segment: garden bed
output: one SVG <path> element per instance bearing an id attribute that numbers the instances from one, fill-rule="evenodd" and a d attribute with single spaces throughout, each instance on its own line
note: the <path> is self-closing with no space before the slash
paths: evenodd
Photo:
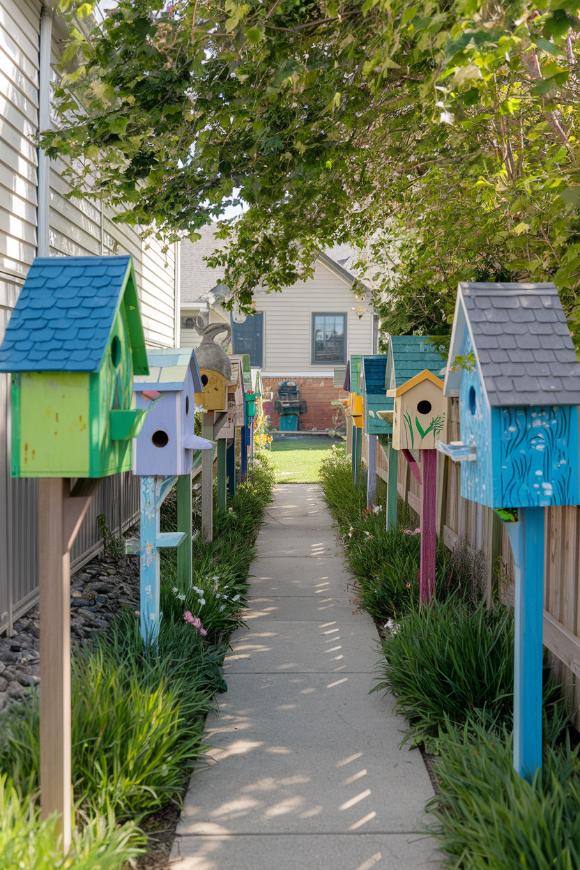
<path id="1" fill-rule="evenodd" d="M 271 497 L 272 472 L 259 457 L 246 482 L 240 485 L 227 510 L 216 515 L 214 543 L 206 544 L 198 536 L 193 544 L 193 589 L 182 593 L 175 582 L 175 555 L 162 558 L 161 608 L 163 613 L 158 650 L 144 649 L 139 634 L 139 622 L 132 598 L 91 641 L 76 647 L 73 659 L 73 779 L 77 830 L 71 852 L 62 866 L 53 822 L 40 823 L 38 816 L 38 695 L 33 687 L 26 697 L 10 705 L 0 720 L 0 807 L 4 822 L 0 838 L 0 865 L 4 870 L 32 865 L 33 856 L 43 854 L 44 866 L 120 868 L 130 859 L 140 859 L 142 867 L 161 867 L 167 859 L 180 806 L 194 764 L 204 753 L 203 733 L 206 714 L 212 707 L 214 694 L 225 689 L 221 667 L 231 632 L 240 624 L 254 542 L 265 506 Z M 175 519 L 170 500 L 161 520 L 169 531 Z M 134 566 L 127 573 L 134 577 Z"/>
<path id="2" fill-rule="evenodd" d="M 399 711 L 409 723 L 405 740 L 423 750 L 437 795 L 428 807 L 433 819 L 431 829 L 452 867 L 505 869 L 518 866 L 540 870 L 580 867 L 580 827 L 577 820 L 580 803 L 580 760 L 561 689 L 544 669 L 544 767 L 529 785 L 512 770 L 511 739 L 513 696 L 513 616 L 511 610 L 497 601 L 489 608 L 482 599 L 479 562 L 463 549 L 451 553 L 441 546 L 438 551 L 435 602 L 419 608 L 419 538 L 407 515 L 398 529 L 386 532 L 384 504 L 368 512 L 363 485 L 353 485 L 351 465 L 343 451 L 335 450 L 321 465 L 321 480 L 325 496 L 336 520 L 357 585 L 359 604 L 373 616 L 383 638 L 383 658 L 376 690 L 392 692 Z"/>

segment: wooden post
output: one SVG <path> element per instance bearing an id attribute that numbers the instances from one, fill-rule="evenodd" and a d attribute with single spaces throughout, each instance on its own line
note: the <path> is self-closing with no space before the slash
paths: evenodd
<path id="1" fill-rule="evenodd" d="M 241 450 L 240 471 L 241 481 L 245 480 L 247 476 L 248 457 L 249 435 L 249 427 L 246 424 L 241 430 Z"/>
<path id="2" fill-rule="evenodd" d="M 430 602 L 435 590 L 436 549 L 437 540 L 436 533 L 436 489 L 437 467 L 437 451 L 433 449 L 421 450 L 422 465 L 421 520 L 421 551 L 420 574 L 420 600 L 422 604 Z"/>
<path id="3" fill-rule="evenodd" d="M 234 427 L 234 437 L 228 446 L 226 460 L 227 484 L 227 492 L 230 497 L 234 497 L 236 490 L 236 430 Z"/>
<path id="4" fill-rule="evenodd" d="M 367 509 L 371 510 L 374 506 L 376 501 L 376 484 L 377 480 L 376 469 L 378 436 L 375 434 L 368 434 L 368 441 L 367 476 Z"/>
<path id="5" fill-rule="evenodd" d="M 346 451 L 347 455 L 352 455 L 353 441 L 353 433 L 354 429 L 352 417 L 348 415 L 346 417 Z"/>
<path id="6" fill-rule="evenodd" d="M 353 430 L 352 466 L 353 470 L 353 480 L 355 484 L 358 484 L 360 478 L 362 454 L 362 429 L 355 426 Z"/>
<path id="7" fill-rule="evenodd" d="M 386 513 L 386 529 L 396 529 L 398 524 L 397 508 L 398 500 L 398 451 L 394 450 L 391 443 L 387 448 L 388 464 L 387 498 Z"/>
<path id="8" fill-rule="evenodd" d="M 202 531 L 203 539 L 207 542 L 213 541 L 213 472 L 214 450 L 204 450 L 202 453 Z M 214 416 L 215 411 L 207 411 L 203 414 L 202 421 L 202 437 L 213 440 Z"/>
<path id="9" fill-rule="evenodd" d="M 184 533 L 185 537 L 177 550 L 177 577 L 178 585 L 182 593 L 186 593 L 191 589 L 193 580 L 192 561 L 192 490 L 191 475 L 179 475 L 177 482 L 177 530 Z"/>
<path id="10" fill-rule="evenodd" d="M 515 625 L 513 765 L 519 775 L 530 783 L 535 773 L 542 765 L 542 670 L 543 648 L 542 640 L 544 597 L 545 513 L 544 508 L 520 508 L 518 523 L 506 523 L 513 551 L 515 567 Z"/>
<path id="11" fill-rule="evenodd" d="M 143 642 L 147 644 L 155 643 L 158 635 L 160 618 L 160 556 L 156 541 L 160 531 L 159 522 L 159 514 L 157 510 L 156 478 L 150 475 L 140 477 L 140 631 Z"/>
<path id="12" fill-rule="evenodd" d="M 70 600 L 70 551 L 90 504 L 91 495 L 98 481 L 80 480 L 71 492 L 69 479 L 54 478 L 38 480 L 38 551 L 40 606 L 40 772 L 41 814 L 44 820 L 55 814 L 64 854 L 69 850 L 72 831 L 71 736 Z"/>
<path id="13" fill-rule="evenodd" d="M 227 465 L 226 461 L 227 445 L 227 441 L 224 437 L 217 441 L 218 462 L 217 477 L 217 502 L 219 510 L 225 511 L 227 504 Z"/>

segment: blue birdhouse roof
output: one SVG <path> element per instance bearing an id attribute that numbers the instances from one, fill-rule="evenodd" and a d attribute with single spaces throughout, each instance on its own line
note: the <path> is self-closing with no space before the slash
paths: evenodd
<path id="1" fill-rule="evenodd" d="M 191 348 L 176 348 L 172 349 L 156 349 L 148 350 L 147 355 L 149 367 L 149 375 L 134 377 L 134 388 L 138 393 L 151 388 L 160 392 L 169 391 L 181 391 L 184 387 L 188 371 L 191 371 L 195 392 L 201 392 L 203 388 L 201 381 L 199 369 L 195 353 Z"/>
<path id="2" fill-rule="evenodd" d="M 387 355 L 375 355 L 371 356 L 364 356 L 363 361 L 364 391 L 366 395 L 378 395 L 385 396 L 385 375 L 387 360 Z"/>
<path id="3" fill-rule="evenodd" d="M 466 333 L 470 336 L 474 354 L 491 407 L 574 405 L 580 404 L 580 367 L 556 286 L 550 283 L 460 283 L 459 288 L 445 386 L 446 395 L 457 395 L 462 369 L 454 363 L 461 354 Z"/>
<path id="4" fill-rule="evenodd" d="M 394 370 L 394 386 L 399 387 L 425 369 L 440 377 L 446 361 L 431 337 L 410 335 L 412 336 L 391 336 L 389 346 L 388 360 L 385 375 L 385 387 L 390 389 L 393 368 Z"/>
<path id="5" fill-rule="evenodd" d="M 131 258 L 127 256 L 52 257 L 35 259 L 31 266 L 11 317 L 0 350 L 0 371 L 6 372 L 43 371 L 97 372 L 106 351 L 115 318 L 121 304 L 126 306 L 135 372 L 146 374 L 148 370 L 143 331 Z"/>

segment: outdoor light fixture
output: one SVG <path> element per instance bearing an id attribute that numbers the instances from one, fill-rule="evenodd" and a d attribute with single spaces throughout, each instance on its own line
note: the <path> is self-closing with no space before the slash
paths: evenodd
<path id="1" fill-rule="evenodd" d="M 355 306 L 353 306 L 351 310 L 353 310 L 359 320 L 363 317 L 367 310 L 366 306 L 364 304 L 360 303 Z"/>

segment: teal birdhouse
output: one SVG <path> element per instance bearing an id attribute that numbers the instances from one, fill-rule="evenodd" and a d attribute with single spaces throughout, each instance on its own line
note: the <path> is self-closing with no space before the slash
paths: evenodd
<path id="1" fill-rule="evenodd" d="M 385 379 L 387 360 L 387 355 L 363 356 L 361 371 L 361 388 L 364 400 L 365 430 L 368 434 L 389 435 L 392 431 L 392 425 L 385 413 L 393 410 L 393 399 L 385 394 Z M 382 416 L 379 412 L 383 412 Z"/>
<path id="2" fill-rule="evenodd" d="M 0 346 L 0 371 L 12 373 L 12 472 L 15 477 L 47 477 L 98 478 L 129 470 L 131 466 L 131 439 L 137 435 L 146 412 L 132 407 L 133 375 L 149 373 L 133 266 L 129 256 L 108 257 L 62 257 L 38 258 L 33 262 Z"/>

